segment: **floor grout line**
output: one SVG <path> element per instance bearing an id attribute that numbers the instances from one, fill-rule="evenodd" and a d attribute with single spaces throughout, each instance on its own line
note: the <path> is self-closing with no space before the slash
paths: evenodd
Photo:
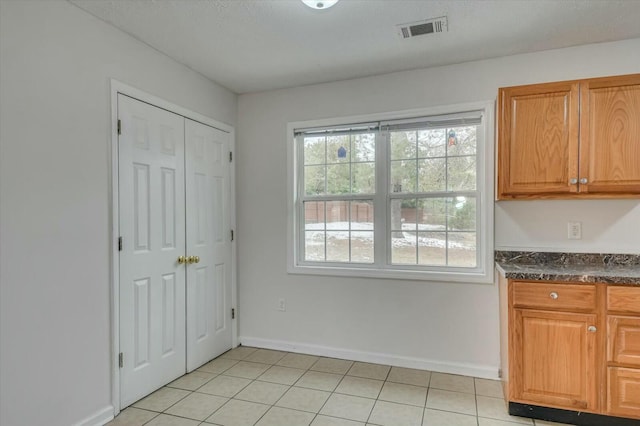
<path id="1" fill-rule="evenodd" d="M 161 411 L 157 411 L 130 406 L 139 410 L 155 414 L 150 419 L 142 423 L 137 423 L 137 425 L 146 425 L 151 423 L 161 415 L 170 416 L 182 419 L 187 419 L 196 422 L 200 425 L 210 425 L 205 421 L 212 416 L 232 401 L 241 401 L 253 404 L 261 405 L 267 407 L 266 411 L 252 424 L 256 425 L 275 408 L 314 415 L 312 416 L 309 424 L 311 424 L 322 416 L 326 416 L 331 418 L 347 420 L 353 420 L 332 415 L 320 414 L 334 395 L 342 395 L 369 400 L 374 402 L 368 412 L 366 419 L 363 424 L 367 424 L 371 421 L 378 402 L 384 402 L 390 404 L 395 404 L 414 409 L 414 416 L 416 415 L 415 408 L 420 408 L 422 411 L 420 419 L 421 425 L 428 421 L 427 410 L 431 410 L 446 413 L 461 415 L 469 415 L 464 413 L 462 408 L 457 408 L 443 405 L 444 408 L 428 407 L 428 402 L 432 390 L 437 390 L 447 392 L 453 392 L 462 395 L 468 395 L 471 393 L 458 390 L 465 387 L 457 381 L 450 385 L 442 382 L 442 377 L 437 386 L 439 387 L 432 387 L 435 372 L 428 371 L 428 378 L 426 381 L 426 386 L 416 385 L 418 378 L 391 378 L 394 366 L 383 366 L 388 368 L 383 378 L 375 378 L 377 370 L 375 369 L 367 371 L 366 366 L 360 365 L 364 369 L 354 370 L 354 367 L 359 366 L 358 362 L 333 358 L 319 357 L 313 362 L 305 366 L 297 366 L 279 365 L 288 355 L 296 353 L 286 352 L 282 356 L 278 358 L 274 356 L 272 362 L 264 362 L 264 359 L 269 357 L 269 352 L 260 353 L 254 357 L 260 359 L 262 355 L 262 361 L 249 361 L 248 358 L 257 353 L 261 349 L 256 349 L 247 354 L 243 358 L 218 357 L 205 363 L 201 368 L 205 365 L 218 359 L 232 361 L 234 364 L 215 372 L 199 371 L 199 369 L 194 369 L 190 374 L 197 372 L 212 376 L 198 386 L 194 389 L 186 389 L 171 384 L 188 375 L 186 374 L 174 380 L 161 388 L 186 392 L 186 394 L 170 405 Z M 169 414 L 168 411 L 193 394 L 198 394 L 227 399 L 222 405 L 206 416 L 204 420 L 195 419 L 181 415 Z M 320 407 L 314 411 L 308 411 L 298 408 L 281 407 L 277 405 L 288 393 L 295 389 L 302 389 L 324 393 L 328 393 L 327 397 Z M 241 399 L 237 397 L 243 391 L 254 383 L 261 383 L 286 387 L 283 393 L 272 403 L 257 402 L 245 399 Z M 224 377 L 232 379 L 248 380 L 249 381 L 231 396 L 211 394 L 199 390 L 219 377 Z M 378 382 L 382 382 L 380 387 L 377 391 L 375 397 L 363 396 L 352 393 L 355 391 L 338 391 L 339 387 L 347 377 L 366 380 L 374 380 Z M 387 384 L 391 384 L 416 388 L 422 388 L 426 390 L 423 405 L 416 405 L 412 402 L 405 401 L 413 401 L 409 395 L 407 398 L 397 397 L 395 401 L 386 401 L 390 398 L 395 398 L 393 392 L 386 396 L 384 400 L 380 398 Z M 316 384 L 314 388 L 298 384 L 304 376 L 310 372 L 325 374 L 330 374 L 334 376 L 340 376 L 339 380 L 332 390 L 327 390 L 327 386 L 321 389 L 316 388 L 323 386 Z M 267 368 L 254 377 L 246 377 L 229 375 L 227 372 L 242 362 L 257 364 Z M 471 380 L 474 398 L 476 426 L 480 424 L 478 396 L 495 399 L 504 399 L 491 396 L 494 390 L 493 388 L 484 388 L 486 395 L 478 395 L 478 378 L 444 373 L 437 373 L 449 376 L 465 377 Z M 286 383 L 278 382 L 278 373 L 275 373 L 272 379 L 277 381 L 270 381 L 261 377 L 275 367 L 286 369 L 297 370 L 301 374 L 292 382 L 285 375 L 283 379 Z M 337 366 L 332 370 L 331 366 L 325 366 L 324 369 L 329 371 L 314 370 L 313 368 L 323 360 L 328 360 L 343 361 L 348 363 L 348 367 L 341 374 L 334 371 L 343 368 Z M 399 392 L 402 396 L 402 388 L 396 388 L 396 392 Z M 242 370 L 239 368 L 237 374 L 242 374 Z M 379 364 L 365 363 L 360 364 L 369 364 L 378 366 Z M 296 363 L 295 359 L 287 362 Z M 188 380 L 185 386 L 190 386 Z M 355 376 L 353 372 L 360 374 Z M 403 379 L 406 382 L 412 383 L 403 383 Z M 256 375 L 253 372 L 251 376 Z M 384 410 L 388 409 L 387 405 Z M 243 367 L 242 363 L 239 367 Z M 533 425 L 536 424 L 534 420 Z"/>

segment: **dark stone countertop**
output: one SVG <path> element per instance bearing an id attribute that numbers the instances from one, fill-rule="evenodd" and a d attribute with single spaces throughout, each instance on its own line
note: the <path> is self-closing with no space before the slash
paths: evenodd
<path id="1" fill-rule="evenodd" d="M 625 284 L 640 285 L 640 254 L 597 254 L 563 253 L 508 251 L 495 251 L 495 257 L 496 265 L 499 272 L 508 279 L 513 279 L 543 281 L 559 281 L 593 283 Z"/>

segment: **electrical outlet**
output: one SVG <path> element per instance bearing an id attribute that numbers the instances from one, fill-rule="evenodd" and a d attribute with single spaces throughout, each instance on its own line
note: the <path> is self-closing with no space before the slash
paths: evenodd
<path id="1" fill-rule="evenodd" d="M 286 301 L 284 298 L 280 298 L 278 302 L 278 310 L 283 312 L 286 311 Z"/>
<path id="2" fill-rule="evenodd" d="M 568 239 L 578 240 L 582 238 L 582 235 L 581 222 L 568 222 Z"/>

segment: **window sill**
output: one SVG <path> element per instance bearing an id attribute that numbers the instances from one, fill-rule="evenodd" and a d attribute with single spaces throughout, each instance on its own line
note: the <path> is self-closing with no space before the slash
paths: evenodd
<path id="1" fill-rule="evenodd" d="M 352 278 L 364 278 L 427 281 L 445 283 L 449 282 L 462 283 L 485 284 L 493 284 L 494 280 L 492 267 L 486 271 L 472 270 L 468 272 L 436 271 L 431 270 L 427 271 L 403 269 L 385 269 L 342 266 L 289 265 L 286 271 L 290 274 L 343 277 Z"/>

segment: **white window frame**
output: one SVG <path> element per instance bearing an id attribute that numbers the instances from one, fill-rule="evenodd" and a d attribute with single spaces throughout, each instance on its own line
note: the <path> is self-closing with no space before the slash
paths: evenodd
<path id="1" fill-rule="evenodd" d="M 301 274 L 329 276 L 420 280 L 444 282 L 493 283 L 493 254 L 494 234 L 493 230 L 494 206 L 494 115 L 495 105 L 493 101 L 486 101 L 385 113 L 293 122 L 287 123 L 287 190 L 288 194 L 287 235 L 287 272 L 291 274 Z M 372 264 L 333 263 L 327 262 L 305 262 L 300 259 L 302 234 L 301 229 L 300 204 L 298 188 L 302 164 L 298 160 L 299 154 L 294 133 L 297 129 L 321 128 L 343 126 L 354 126 L 360 123 L 380 122 L 405 119 L 417 119 L 422 117 L 465 113 L 471 111 L 480 111 L 482 115 L 482 133 L 477 136 L 477 185 L 478 197 L 476 201 L 477 214 L 480 218 L 476 225 L 478 258 L 477 268 L 457 268 L 420 265 L 391 265 L 387 248 L 390 231 L 388 212 L 389 197 L 387 193 L 389 156 L 387 143 L 376 142 L 376 191 L 374 205 L 385 206 L 384 212 L 375 212 L 374 229 L 374 254 L 376 261 Z"/>

